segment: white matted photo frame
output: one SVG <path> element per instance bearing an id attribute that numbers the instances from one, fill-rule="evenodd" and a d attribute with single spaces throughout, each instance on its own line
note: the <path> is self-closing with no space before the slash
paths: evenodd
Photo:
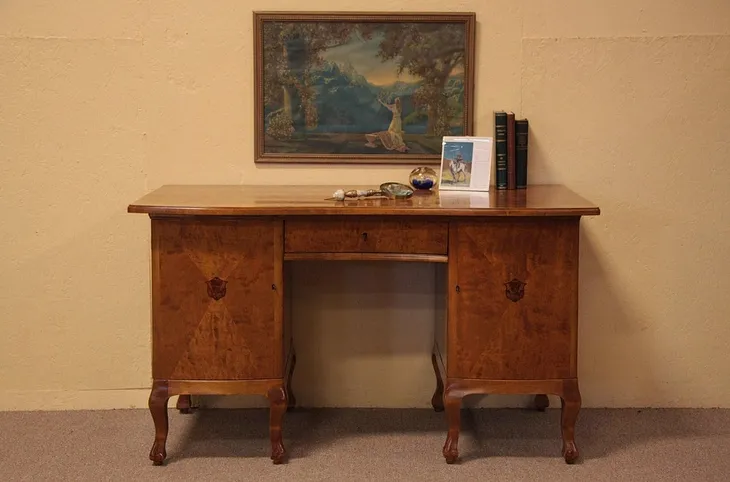
<path id="1" fill-rule="evenodd" d="M 492 164 L 493 137 L 455 136 L 444 136 L 442 143 L 441 168 L 439 178 L 439 189 L 457 191 L 489 191 L 491 178 Z"/>

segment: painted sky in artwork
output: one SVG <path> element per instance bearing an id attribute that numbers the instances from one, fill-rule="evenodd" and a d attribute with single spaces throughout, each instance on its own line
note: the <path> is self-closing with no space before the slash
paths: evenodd
<path id="1" fill-rule="evenodd" d="M 457 154 L 461 154 L 464 162 L 469 163 L 472 161 L 473 153 L 473 144 L 470 142 L 445 142 L 443 148 L 443 154 L 444 158 L 449 159 L 455 159 Z"/>
<path id="2" fill-rule="evenodd" d="M 371 40 L 363 39 L 358 33 L 353 33 L 348 43 L 328 50 L 322 53 L 322 58 L 327 61 L 343 64 L 350 62 L 358 73 L 365 77 L 372 84 L 381 87 L 391 85 L 399 81 L 408 83 L 421 81 L 420 77 L 410 75 L 406 69 L 398 76 L 397 71 L 397 64 L 395 60 L 382 61 L 377 55 L 380 43 L 384 36 L 382 33 L 376 33 Z M 460 66 L 452 70 L 452 75 L 462 74 L 464 69 Z"/>
<path id="3" fill-rule="evenodd" d="M 325 51 L 321 56 L 326 60 L 342 64 L 348 63 L 352 64 L 356 71 L 363 76 L 373 85 L 382 86 L 390 85 L 398 81 L 407 82 L 413 82 L 421 79 L 410 75 L 406 70 L 397 77 L 397 63 L 392 60 L 382 62 L 377 56 L 379 44 L 383 38 L 383 34 L 375 34 L 372 39 L 366 40 L 353 33 L 348 43 Z"/>

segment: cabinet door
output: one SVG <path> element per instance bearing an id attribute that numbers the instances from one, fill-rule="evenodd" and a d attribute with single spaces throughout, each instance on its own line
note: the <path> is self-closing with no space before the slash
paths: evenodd
<path id="1" fill-rule="evenodd" d="M 453 222 L 450 229 L 448 351 L 447 376 L 457 378 L 500 379 L 555 379 L 575 377 L 578 280 L 578 233 L 579 219 L 552 218 L 501 219 Z"/>
<path id="2" fill-rule="evenodd" d="M 153 261 L 153 377 L 157 379 L 199 380 L 220 380 L 278 378 L 282 376 L 282 292 L 283 229 L 280 221 L 251 219 L 179 218 L 160 219 L 152 221 Z"/>

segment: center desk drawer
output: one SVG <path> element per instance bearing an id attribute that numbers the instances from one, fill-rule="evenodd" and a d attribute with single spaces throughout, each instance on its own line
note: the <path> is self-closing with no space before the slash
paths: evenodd
<path id="1" fill-rule="evenodd" d="M 286 220 L 285 225 L 285 253 L 344 253 L 349 252 L 358 253 L 394 253 L 447 255 L 448 222 L 432 220 L 399 220 L 376 218 L 341 219 L 328 217 L 324 219 Z"/>

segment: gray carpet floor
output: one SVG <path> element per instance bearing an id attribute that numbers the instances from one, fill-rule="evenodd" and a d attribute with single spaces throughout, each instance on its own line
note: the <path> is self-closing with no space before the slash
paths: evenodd
<path id="1" fill-rule="evenodd" d="M 576 465 L 566 465 L 560 455 L 559 409 L 550 409 L 544 413 L 518 409 L 469 409 L 462 413 L 461 463 L 447 466 L 441 454 L 446 425 L 444 414 L 426 410 L 354 409 L 298 409 L 285 414 L 284 440 L 290 455 L 287 465 L 274 466 L 268 458 L 268 417 L 266 410 L 200 410 L 186 416 L 170 409 L 170 433 L 167 446 L 168 458 L 165 466 L 153 466 L 147 457 L 155 433 L 147 410 L 40 412 L 0 412 L 0 481 L 102 481 L 170 480 L 237 481 L 441 481 L 445 480 L 508 481 L 730 481 L 730 410 L 583 409 L 575 433 L 582 457 Z"/>

